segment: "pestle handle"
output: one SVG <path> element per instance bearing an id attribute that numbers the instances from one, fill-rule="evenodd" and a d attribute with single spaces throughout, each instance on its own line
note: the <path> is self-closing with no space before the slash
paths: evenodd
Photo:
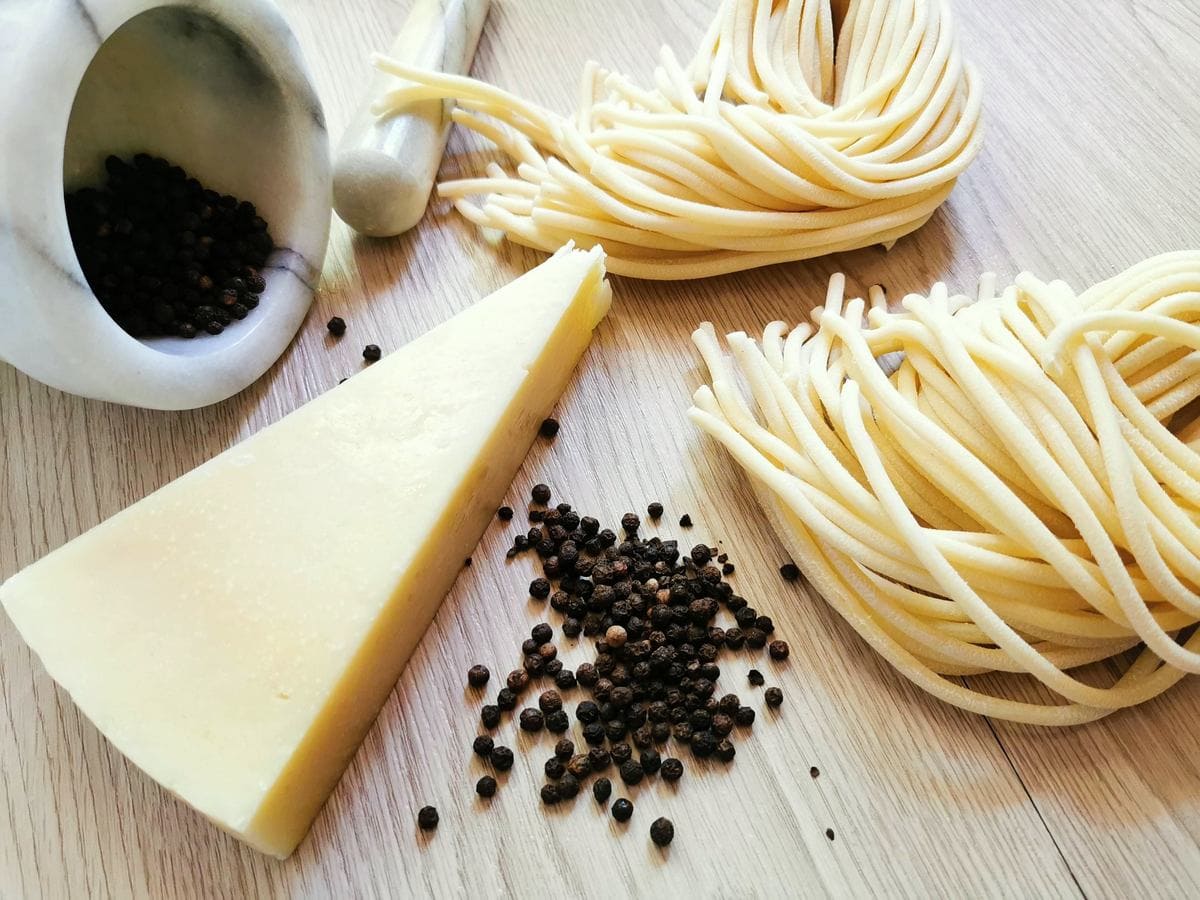
<path id="1" fill-rule="evenodd" d="M 376 71 L 361 104 L 342 138 L 336 157 L 333 176 L 334 208 L 344 221 L 363 235 L 381 237 L 397 235 L 414 226 L 423 216 L 447 142 L 452 101 L 431 100 L 415 103 L 406 111 L 381 119 L 371 111 L 371 105 L 398 84 L 395 76 Z M 489 0 L 416 0 L 388 54 L 406 63 L 452 74 L 468 73 L 489 7 Z"/>

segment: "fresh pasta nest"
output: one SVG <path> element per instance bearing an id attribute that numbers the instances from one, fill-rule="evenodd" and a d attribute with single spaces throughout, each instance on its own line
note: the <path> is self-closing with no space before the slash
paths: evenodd
<path id="1" fill-rule="evenodd" d="M 1200 391 L 1200 251 L 1153 258 L 1077 295 L 1061 282 L 1045 283 L 1026 273 L 997 295 L 992 277 L 983 278 L 978 299 L 949 295 L 941 283 L 928 296 L 910 295 L 892 312 L 878 287 L 864 300 L 844 298 L 844 280 L 836 275 L 813 327 L 770 324 L 757 344 L 741 332 L 727 337 L 732 359 L 724 357 L 709 324 L 693 335 L 712 380 L 696 392 L 690 418 L 727 448 L 750 476 L 776 529 L 811 583 L 862 637 L 914 683 L 962 709 L 1020 722 L 1061 725 L 1085 722 L 1154 697 L 1200 665 L 1200 457 L 1200 428 L 1182 425 Z M 1048 690 L 1047 702 L 1022 702 L 978 691 L 958 677 L 992 671 L 1028 674 Z M 1110 657 L 1123 672 L 1113 685 L 1099 686 L 1068 671 Z M 1126 652 L 1141 648 L 1128 666 Z"/>
<path id="2" fill-rule="evenodd" d="M 376 104 L 379 115 L 394 115 L 420 99 L 455 98 L 454 120 L 489 138 L 514 161 L 515 172 L 491 163 L 485 176 L 442 183 L 439 188 L 471 222 L 503 231 L 512 241 L 552 252 L 572 239 L 582 246 L 604 245 L 610 272 L 655 280 L 697 278 L 895 241 L 926 223 L 978 152 L 981 138 L 979 78 L 961 56 L 946 0 L 724 0 L 692 63 L 685 69 L 665 47 L 650 90 L 590 62 L 585 68 L 578 111 L 566 118 L 480 81 L 411 67 L 377 56 L 376 66 L 409 81 Z M 480 207 L 467 198 L 486 194 Z"/>

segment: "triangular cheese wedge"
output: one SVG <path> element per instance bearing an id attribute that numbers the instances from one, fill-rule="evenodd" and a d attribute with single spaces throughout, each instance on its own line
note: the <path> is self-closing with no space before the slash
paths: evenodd
<path id="1" fill-rule="evenodd" d="M 343 772 L 444 597 L 502 499 L 541 424 L 560 395 L 611 300 L 601 251 L 567 250 L 338 387 L 53 552 L 0 586 L 0 602 L 48 671 L 115 746 L 167 789 L 249 844 L 278 858 L 291 854 Z"/>

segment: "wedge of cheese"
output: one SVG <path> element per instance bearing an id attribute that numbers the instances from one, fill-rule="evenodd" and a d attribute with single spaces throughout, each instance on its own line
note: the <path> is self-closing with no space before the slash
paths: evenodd
<path id="1" fill-rule="evenodd" d="M 294 850 L 355 752 L 438 607 L 483 532 L 611 301 L 601 251 L 567 250 L 329 392 L 31 565 L 0 587 L 2 606 L 51 675 L 104 734 L 137 766 L 216 823 L 263 852 L 284 858 Z"/>

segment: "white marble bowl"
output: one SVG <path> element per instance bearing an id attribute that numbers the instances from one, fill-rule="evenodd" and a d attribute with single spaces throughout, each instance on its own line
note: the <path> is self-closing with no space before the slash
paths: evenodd
<path id="1" fill-rule="evenodd" d="M 271 0 L 2 0 L 0 8 L 0 236 L 0 357 L 50 386 L 88 397 L 160 409 L 192 409 L 228 398 L 259 378 L 289 345 L 311 302 L 325 251 L 331 215 L 330 157 L 323 113 L 294 37 Z M 101 183 L 106 155 L 131 156 L 139 151 L 162 155 L 213 189 L 255 203 L 278 245 L 264 273 L 268 285 L 256 310 L 215 337 L 134 339 L 109 317 L 87 286 L 68 232 L 63 191 Z"/>

